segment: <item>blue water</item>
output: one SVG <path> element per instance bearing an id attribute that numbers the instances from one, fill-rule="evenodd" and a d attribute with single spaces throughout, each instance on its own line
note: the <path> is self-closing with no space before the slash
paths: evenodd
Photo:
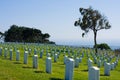
<path id="1" fill-rule="evenodd" d="M 120 49 L 120 46 L 110 46 L 112 50 L 119 49 Z"/>
<path id="2" fill-rule="evenodd" d="M 110 47 L 112 50 L 119 49 L 120 49 L 120 46 L 110 46 Z M 93 48 L 93 45 L 87 45 L 83 47 L 88 47 Z"/>
<path id="3" fill-rule="evenodd" d="M 80 47 L 86 47 L 93 48 L 93 45 L 65 45 L 67 46 Z M 110 46 L 110 47 L 112 50 L 119 49 L 120 49 L 120 46 Z"/>

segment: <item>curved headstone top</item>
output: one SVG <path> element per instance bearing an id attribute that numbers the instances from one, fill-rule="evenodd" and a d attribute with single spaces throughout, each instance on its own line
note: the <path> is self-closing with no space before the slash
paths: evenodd
<path id="1" fill-rule="evenodd" d="M 25 51 L 25 53 L 28 53 L 28 51 Z"/>

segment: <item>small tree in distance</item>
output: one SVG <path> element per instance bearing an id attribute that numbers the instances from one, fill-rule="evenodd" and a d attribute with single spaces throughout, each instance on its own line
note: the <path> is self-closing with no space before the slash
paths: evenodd
<path id="1" fill-rule="evenodd" d="M 94 35 L 94 40 L 95 52 L 97 55 L 97 43 L 96 39 L 97 35 L 97 31 L 104 29 L 110 29 L 111 27 L 111 25 L 110 25 L 108 20 L 107 20 L 105 16 L 101 15 L 99 11 L 97 10 L 95 10 L 90 7 L 86 9 L 84 8 L 80 8 L 79 10 L 81 14 L 82 17 L 80 18 L 76 21 L 75 21 L 74 25 L 77 26 L 78 26 L 85 32 L 81 34 L 83 35 L 82 36 L 83 38 L 85 34 L 87 34 L 91 29 L 93 31 Z"/>
<path id="2" fill-rule="evenodd" d="M 4 33 L 0 32 L 0 39 L 1 41 L 4 36 Z"/>

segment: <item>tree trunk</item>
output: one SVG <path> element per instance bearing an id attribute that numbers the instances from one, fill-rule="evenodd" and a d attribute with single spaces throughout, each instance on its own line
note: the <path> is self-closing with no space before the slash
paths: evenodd
<path id="1" fill-rule="evenodd" d="M 94 31 L 94 42 L 95 50 L 95 54 L 97 54 L 97 43 L 96 39 L 97 35 L 97 31 Z"/>

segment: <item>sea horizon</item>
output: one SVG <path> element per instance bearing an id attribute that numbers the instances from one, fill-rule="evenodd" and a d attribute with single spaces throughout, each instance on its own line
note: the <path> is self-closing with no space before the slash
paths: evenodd
<path id="1" fill-rule="evenodd" d="M 81 45 L 77 44 L 79 45 L 73 44 L 56 44 L 58 45 L 67 46 L 78 47 L 82 47 L 93 48 L 93 45 Z M 117 46 L 114 45 L 110 45 L 110 47 L 112 50 L 119 49 L 120 49 L 120 46 L 115 45 Z"/>

